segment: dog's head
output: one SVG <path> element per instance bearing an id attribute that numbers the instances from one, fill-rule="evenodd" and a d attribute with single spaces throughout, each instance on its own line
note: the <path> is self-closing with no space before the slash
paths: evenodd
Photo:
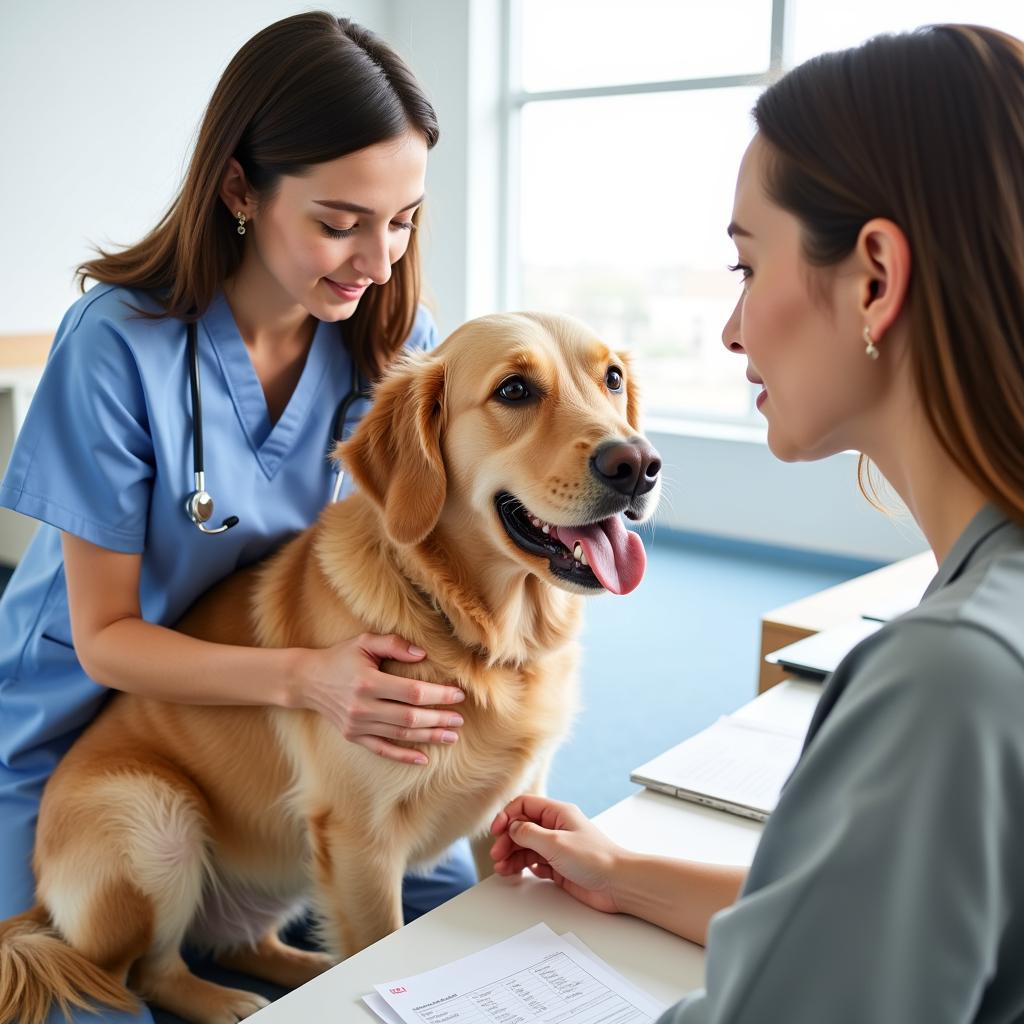
<path id="1" fill-rule="evenodd" d="M 622 525 L 621 516 L 640 522 L 652 515 L 660 492 L 660 457 L 638 430 L 638 394 L 626 355 L 611 349 L 581 323 L 568 317 L 536 314 L 501 314 L 478 318 L 461 327 L 433 352 L 404 360 L 387 373 L 376 390 L 374 406 L 354 434 L 336 453 L 364 492 L 381 507 L 386 531 L 397 544 L 416 545 L 441 528 L 449 542 L 463 542 L 485 562 L 499 556 L 573 593 L 628 592 L 640 582 L 646 564 L 642 541 Z"/>

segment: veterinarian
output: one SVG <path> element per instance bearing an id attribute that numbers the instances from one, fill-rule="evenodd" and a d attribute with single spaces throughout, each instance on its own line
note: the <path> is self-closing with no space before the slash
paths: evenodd
<path id="1" fill-rule="evenodd" d="M 285 19 L 256 34 L 231 61 L 212 96 L 181 191 L 168 212 L 142 241 L 120 253 L 103 252 L 79 268 L 80 279 L 99 282 L 67 310 L 0 488 L 1 504 L 42 521 L 0 601 L 0 919 L 32 905 L 31 847 L 39 797 L 56 762 L 114 689 L 185 703 L 268 705 L 318 710 L 347 739 L 385 758 L 415 762 L 422 755 L 393 741 L 457 742 L 461 692 L 452 686 L 420 685 L 378 670 L 382 658 L 415 663 L 426 655 L 397 636 L 365 636 L 326 650 L 236 648 L 192 639 L 170 628 L 197 597 L 226 575 L 264 556 L 314 520 L 334 491 L 333 439 L 348 435 L 368 406 L 367 386 L 400 351 L 435 346 L 437 330 L 419 300 L 419 259 L 415 234 L 428 152 L 439 136 L 435 112 L 407 66 L 381 39 L 346 19 L 311 12 Z M 406 879 L 405 912 L 411 919 L 475 881 L 468 851 L 460 846 L 432 876 Z M 189 323 L 196 325 L 193 360 L 187 340 Z"/>
<path id="2" fill-rule="evenodd" d="M 801 757 L 766 827 L 750 870 L 642 856 L 612 845 L 575 807 L 525 795 L 495 818 L 493 855 L 500 875 L 530 869 L 600 911 L 632 913 L 707 946 L 706 985 L 663 1015 L 664 1024 L 822 1024 L 952 1024 L 1017 1021 L 1024 1012 L 1024 814 L 1024 118 L 1024 44 L 990 28 L 935 26 L 813 59 L 765 90 L 754 110 L 757 132 L 740 165 L 731 229 L 743 291 L 722 336 L 758 386 L 771 452 L 784 461 L 816 460 L 852 448 L 874 463 L 913 513 L 940 565 L 920 605 L 853 649 L 826 684 Z"/>

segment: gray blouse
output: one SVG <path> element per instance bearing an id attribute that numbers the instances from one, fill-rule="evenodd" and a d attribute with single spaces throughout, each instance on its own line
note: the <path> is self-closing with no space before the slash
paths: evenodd
<path id="1" fill-rule="evenodd" d="M 826 683 L 798 764 L 765 828 L 739 901 L 713 918 L 708 937 L 705 986 L 662 1015 L 659 1024 L 956 1024 L 1024 1021 L 1024 530 L 989 505 L 976 515 L 944 561 L 917 608 L 893 621 L 852 650 Z"/>

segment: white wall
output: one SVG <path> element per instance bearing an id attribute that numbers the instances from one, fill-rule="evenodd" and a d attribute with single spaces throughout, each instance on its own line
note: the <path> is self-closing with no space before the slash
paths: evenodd
<path id="1" fill-rule="evenodd" d="M 442 334 L 447 334 L 466 319 L 496 310 L 498 299 L 500 136 L 499 105 L 501 101 L 501 4 L 495 0 L 391 0 L 391 42 L 409 60 L 436 107 L 441 127 L 441 140 L 431 157 L 427 179 L 426 229 L 422 234 L 427 292 Z"/>
<path id="2" fill-rule="evenodd" d="M 136 240 L 153 226 L 178 188 L 203 110 L 225 65 L 245 40 L 274 20 L 321 5 L 290 0 L 176 0 L 105 0 L 99 3 L 70 3 L 62 0 L 5 3 L 0 30 L 0 124 L 4 133 L 0 167 L 0 333 L 30 333 L 54 331 L 67 306 L 78 296 L 71 281 L 74 267 L 89 255 L 89 242 L 125 244 Z M 385 0 L 345 0 L 342 12 L 387 35 L 390 29 L 390 4 Z"/>
<path id="3" fill-rule="evenodd" d="M 878 512 L 860 493 L 857 481 L 857 454 L 847 452 L 817 463 L 784 464 L 769 452 L 761 429 L 713 428 L 699 424 L 669 424 L 658 421 L 648 424 L 649 435 L 665 461 L 664 498 L 657 522 L 671 528 L 749 542 L 860 559 L 890 561 L 925 550 L 926 542 L 894 492 L 885 487 L 879 494 L 887 513 Z"/>
<path id="4" fill-rule="evenodd" d="M 322 5 L 281 0 L 182 0 L 174 4 L 152 0 L 108 0 L 94 4 L 38 0 L 5 6 L 0 31 L 0 121 L 4 142 L 0 168 L 0 333 L 51 332 L 74 297 L 72 268 L 89 254 L 89 243 L 116 244 L 135 241 L 157 220 L 177 189 L 203 109 L 228 58 L 258 29 L 279 18 Z M 427 223 L 422 234 L 426 286 L 443 332 L 498 305 L 500 140 L 497 115 L 501 99 L 500 0 L 351 0 L 322 7 L 354 17 L 390 40 L 412 65 L 437 107 L 443 134 L 428 171 Z M 857 493 L 852 456 L 813 465 L 786 466 L 776 462 L 756 435 L 731 432 L 652 430 L 667 465 L 671 499 L 659 521 L 670 527 L 856 557 L 891 560 L 924 547 L 917 530 L 893 523 L 869 507 Z"/>

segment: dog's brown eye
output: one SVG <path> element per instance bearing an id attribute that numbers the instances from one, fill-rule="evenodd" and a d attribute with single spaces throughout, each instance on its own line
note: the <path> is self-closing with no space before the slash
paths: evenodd
<path id="1" fill-rule="evenodd" d="M 522 403 L 531 397 L 531 393 L 522 377 L 514 376 L 507 379 L 500 384 L 495 393 L 496 397 L 510 403 Z"/>
<path id="2" fill-rule="evenodd" d="M 613 366 L 607 370 L 605 379 L 606 385 L 610 391 L 615 392 L 621 391 L 623 383 L 622 373 L 618 368 Z"/>

